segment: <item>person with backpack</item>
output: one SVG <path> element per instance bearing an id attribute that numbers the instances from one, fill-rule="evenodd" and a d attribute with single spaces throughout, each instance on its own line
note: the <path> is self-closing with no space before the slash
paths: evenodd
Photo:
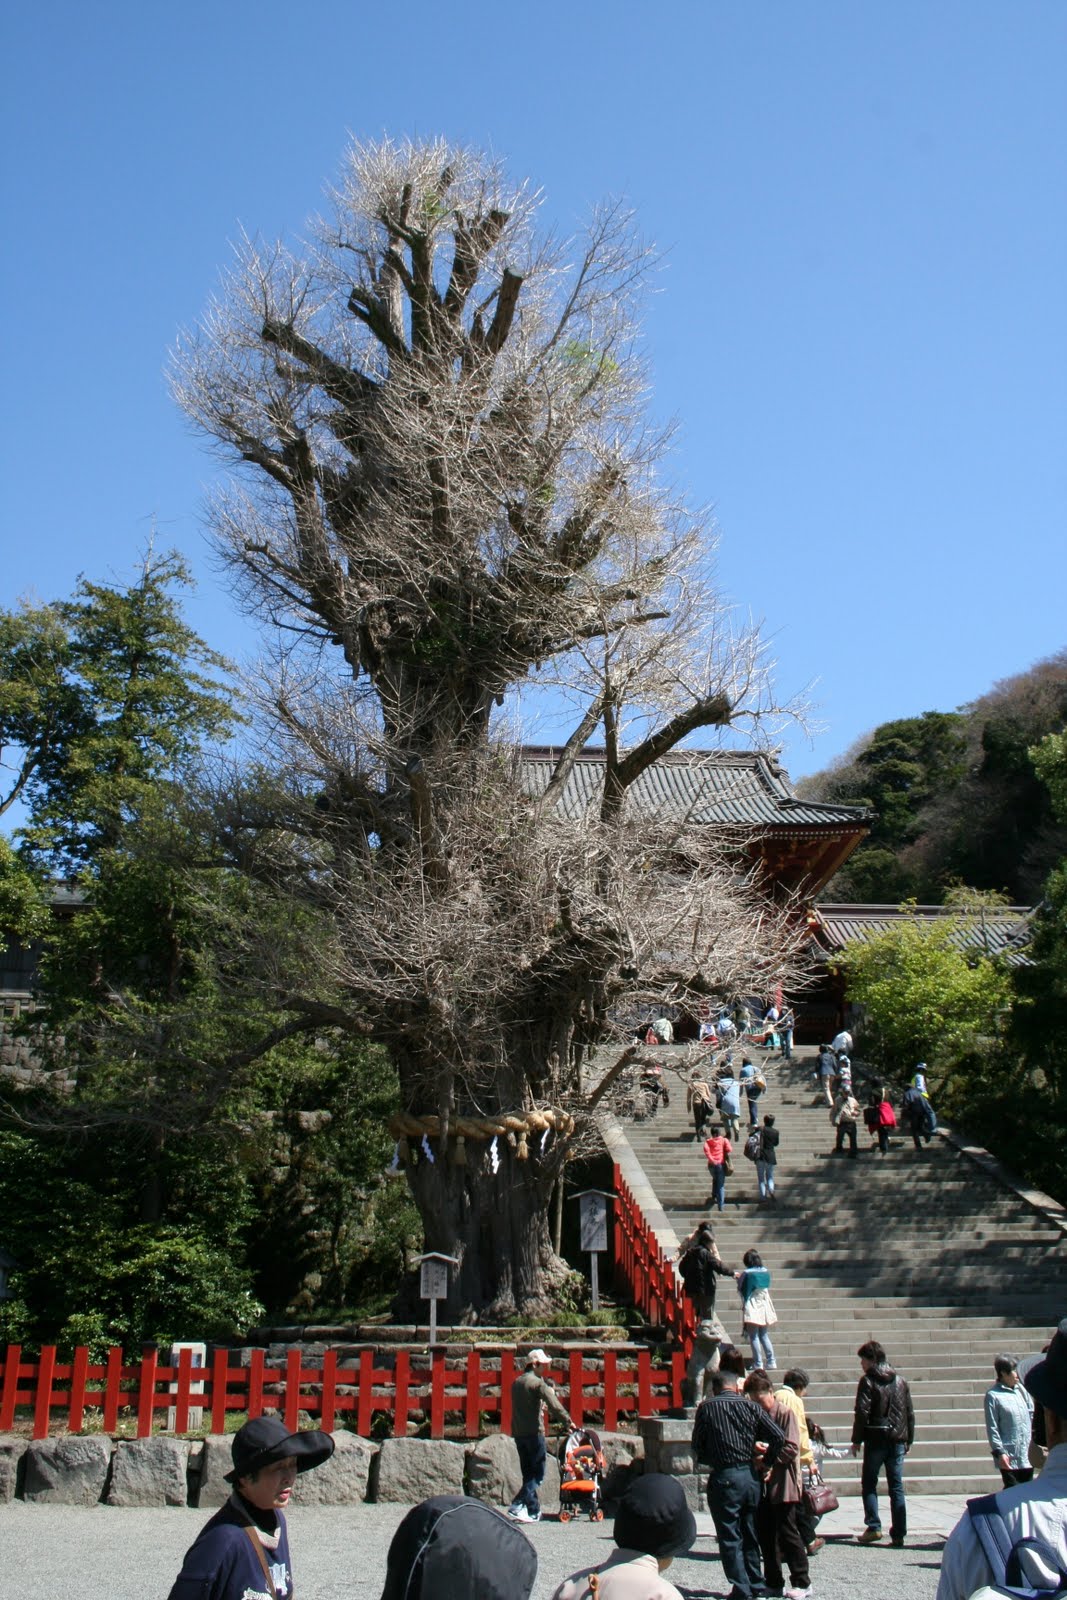
<path id="1" fill-rule="evenodd" d="M 775 1124 L 774 1114 L 767 1114 L 763 1120 L 763 1126 L 755 1135 L 759 1142 L 758 1149 L 754 1155 L 761 1203 L 776 1203 L 775 1192 L 775 1170 L 777 1162 L 777 1152 L 780 1136 Z M 748 1144 L 746 1143 L 745 1150 L 747 1155 Z"/>
<path id="2" fill-rule="evenodd" d="M 1067 1593 L 1067 1317 L 1059 1325 L 1043 1359 L 1030 1366 L 1023 1381 L 1043 1417 L 1050 1450 L 1045 1466 L 1035 1479 L 972 1500 L 947 1541 L 943 1553 L 937 1600 L 991 1600 L 995 1596 L 1061 1596 Z"/>
<path id="3" fill-rule="evenodd" d="M 710 1201 L 721 1213 L 724 1208 L 725 1180 L 732 1167 L 730 1160 L 732 1148 L 729 1139 L 725 1137 L 725 1130 L 716 1125 L 702 1147 L 712 1183 L 712 1192 Z"/>
<path id="4" fill-rule="evenodd" d="M 695 1318 L 699 1321 L 713 1318 L 715 1314 L 716 1278 L 720 1276 L 734 1277 L 734 1270 L 724 1265 L 719 1254 L 710 1225 L 702 1223 L 678 1259 L 678 1271 L 682 1281 L 684 1294 L 692 1303 Z M 724 1328 L 718 1337 L 725 1338 Z"/>
<path id="5" fill-rule="evenodd" d="M 903 1547 L 907 1530 L 906 1500 L 903 1482 L 903 1461 L 914 1440 L 914 1412 L 909 1387 L 888 1363 L 885 1350 L 876 1340 L 869 1340 L 857 1351 L 863 1370 L 856 1394 L 852 1435 L 852 1455 L 863 1453 L 861 1484 L 865 1527 L 857 1542 L 870 1545 L 883 1539 L 877 1496 L 878 1478 L 884 1466 L 891 1508 L 891 1542 L 894 1547 Z"/>
<path id="6" fill-rule="evenodd" d="M 903 1094 L 901 1105 L 901 1124 L 911 1135 L 915 1149 L 920 1150 L 930 1142 L 935 1124 L 929 1099 L 913 1078 L 912 1082 Z"/>
<path id="7" fill-rule="evenodd" d="M 820 1045 L 816 1070 L 818 1086 L 826 1105 L 831 1107 L 833 1096 L 833 1083 L 838 1072 L 838 1060 L 828 1044 Z"/>
<path id="8" fill-rule="evenodd" d="M 889 1133 L 897 1127 L 897 1121 L 894 1109 L 885 1088 L 879 1089 L 877 1136 L 880 1153 L 884 1155 L 889 1154 Z"/>
<path id="9" fill-rule="evenodd" d="M 744 1090 L 748 1106 L 750 1127 L 756 1128 L 759 1122 L 758 1103 L 760 1097 L 766 1089 L 766 1080 L 749 1059 L 745 1058 L 742 1063 L 740 1074 L 740 1087 Z"/>

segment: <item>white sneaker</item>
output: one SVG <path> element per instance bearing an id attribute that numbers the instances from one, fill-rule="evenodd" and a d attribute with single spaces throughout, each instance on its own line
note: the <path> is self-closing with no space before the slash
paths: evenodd
<path id="1" fill-rule="evenodd" d="M 813 1587 L 808 1586 L 806 1587 L 789 1587 L 784 1590 L 785 1600 L 808 1600 L 814 1593 Z"/>
<path id="2" fill-rule="evenodd" d="M 526 1507 L 522 1505 L 509 1507 L 508 1514 L 512 1519 L 522 1522 L 527 1522 L 533 1520 Z"/>

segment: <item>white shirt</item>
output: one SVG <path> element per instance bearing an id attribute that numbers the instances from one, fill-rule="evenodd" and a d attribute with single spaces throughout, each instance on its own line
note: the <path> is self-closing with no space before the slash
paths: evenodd
<path id="1" fill-rule="evenodd" d="M 851 1055 L 853 1044 L 852 1036 L 847 1030 L 843 1030 L 836 1035 L 831 1044 L 831 1050 L 836 1054 L 843 1051 L 847 1054 Z"/>
<path id="2" fill-rule="evenodd" d="M 1061 1443 L 1050 1450 L 1045 1467 L 1034 1480 L 1003 1490 L 996 1496 L 997 1508 L 1004 1517 L 1012 1543 L 1027 1536 L 1040 1540 L 1056 1553 L 1063 1568 L 1067 1571 L 1067 1443 Z M 966 1600 L 978 1588 L 994 1580 L 969 1514 L 965 1513 L 950 1536 L 944 1550 L 936 1600 Z M 1048 1584 L 1055 1581 L 1056 1574 L 1042 1572 L 1035 1566 L 1029 1581 Z M 1024 1572 L 1031 1573 L 1024 1556 Z"/>

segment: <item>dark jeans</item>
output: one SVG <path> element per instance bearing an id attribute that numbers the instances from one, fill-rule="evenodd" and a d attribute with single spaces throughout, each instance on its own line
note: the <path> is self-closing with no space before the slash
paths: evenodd
<path id="1" fill-rule="evenodd" d="M 716 1164 L 709 1162 L 708 1167 L 712 1182 L 712 1204 L 716 1205 L 720 1213 L 724 1208 L 725 1168 L 722 1163 Z"/>
<path id="2" fill-rule="evenodd" d="M 855 1122 L 839 1122 L 837 1127 L 836 1148 L 838 1152 L 842 1151 L 846 1137 L 850 1140 L 850 1155 L 855 1158 L 857 1154 L 857 1131 Z"/>
<path id="3" fill-rule="evenodd" d="M 888 1154 L 890 1131 L 888 1127 L 879 1125 L 877 1131 L 878 1144 L 880 1152 L 884 1155 Z"/>
<path id="4" fill-rule="evenodd" d="M 1023 1468 L 999 1469 L 1006 1488 L 1018 1483 L 1025 1483 L 1031 1481 L 1034 1475 L 1034 1468 Z"/>
<path id="5" fill-rule="evenodd" d="M 544 1478 L 546 1459 L 546 1440 L 542 1433 L 534 1435 L 515 1436 L 515 1442 L 519 1457 L 522 1485 L 512 1505 L 516 1506 L 523 1505 L 532 1516 L 540 1515 L 540 1505 L 537 1491 Z"/>
<path id="6" fill-rule="evenodd" d="M 757 1523 L 763 1559 L 766 1584 L 773 1589 L 783 1587 L 782 1560 L 787 1563 L 792 1587 L 807 1588 L 810 1582 L 808 1561 L 805 1543 L 798 1526 L 798 1503 L 771 1503 L 765 1496 L 760 1504 Z"/>
<path id="7" fill-rule="evenodd" d="M 725 1575 L 742 1595 L 750 1595 L 756 1587 L 763 1585 L 757 1518 L 761 1494 L 760 1482 L 748 1465 L 714 1470 L 709 1479 L 707 1496 L 716 1531 L 720 1558 Z"/>
<path id="8" fill-rule="evenodd" d="M 881 1529 L 877 1492 L 879 1474 L 884 1466 L 891 1509 L 891 1537 L 903 1538 L 907 1531 L 906 1503 L 903 1481 L 904 1444 L 888 1440 L 868 1440 L 864 1446 L 861 1483 L 865 1525 L 869 1528 Z"/>

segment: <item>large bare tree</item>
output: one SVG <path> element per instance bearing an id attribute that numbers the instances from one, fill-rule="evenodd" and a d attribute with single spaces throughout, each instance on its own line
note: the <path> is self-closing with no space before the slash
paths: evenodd
<path id="1" fill-rule="evenodd" d="M 572 1125 L 589 1095 L 576 1042 L 606 1036 L 627 1002 L 760 989 L 782 970 L 789 935 L 784 920 L 741 881 L 718 843 L 628 808 L 627 791 L 654 762 L 698 730 L 763 719 L 774 710 L 757 631 L 736 627 L 710 584 L 708 529 L 657 475 L 667 440 L 647 425 L 633 308 L 652 259 L 621 207 L 599 209 L 582 239 L 561 241 L 536 228 L 539 198 L 483 156 L 458 147 L 385 143 L 351 148 L 331 211 L 299 253 L 246 240 L 220 297 L 177 353 L 176 384 L 181 404 L 242 468 L 215 507 L 215 532 L 248 606 L 277 626 L 274 665 L 265 693 L 276 757 L 315 801 L 302 820 L 301 889 L 327 908 L 336 936 L 319 995 L 291 994 L 293 1007 L 319 1007 L 323 1024 L 369 1030 L 391 1048 L 407 1110 L 402 1147 L 430 1247 L 460 1258 L 451 1314 L 542 1308 L 559 1268 L 550 1248 L 546 1207 Z M 575 721 L 546 792 L 524 794 L 514 746 L 491 714 L 533 681 L 570 696 Z M 559 801 L 581 749 L 595 737 L 604 745 L 603 784 L 583 816 L 562 816 Z"/>

